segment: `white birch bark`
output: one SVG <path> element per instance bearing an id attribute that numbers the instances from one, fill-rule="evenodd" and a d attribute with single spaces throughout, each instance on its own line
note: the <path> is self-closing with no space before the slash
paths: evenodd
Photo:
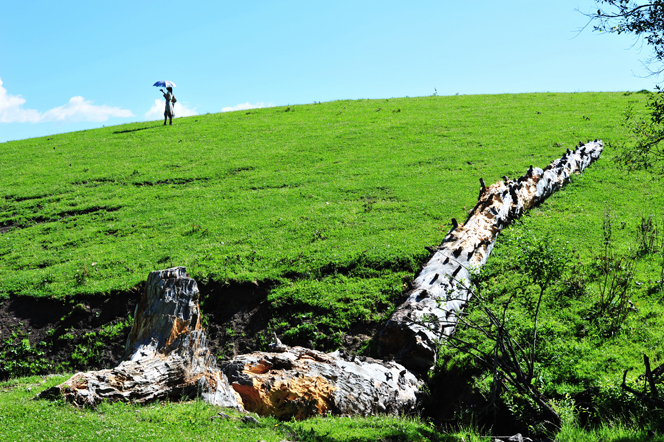
<path id="1" fill-rule="evenodd" d="M 479 200 L 464 224 L 456 224 L 445 237 L 431 258 L 421 270 L 414 281 L 408 299 L 395 310 L 378 337 L 379 354 L 384 357 L 391 357 L 410 369 L 423 374 L 435 363 L 438 346 L 443 339 L 453 333 L 456 323 L 456 317 L 470 299 L 472 292 L 469 283 L 471 272 L 478 269 L 486 263 L 500 231 L 522 215 L 527 210 L 540 203 L 567 183 L 572 175 L 581 172 L 599 157 L 603 149 L 603 142 L 596 140 L 580 146 L 573 152 L 567 151 L 563 157 L 555 160 L 544 169 L 530 167 L 526 174 L 516 180 L 505 179 L 488 187 L 481 186 Z"/>

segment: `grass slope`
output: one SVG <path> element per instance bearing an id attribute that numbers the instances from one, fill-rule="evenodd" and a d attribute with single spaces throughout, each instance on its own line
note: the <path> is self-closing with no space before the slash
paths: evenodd
<path id="1" fill-rule="evenodd" d="M 664 338 L 660 256 L 642 253 L 637 260 L 635 282 L 628 293 L 636 307 L 618 327 L 595 327 L 584 324 L 597 298 L 596 263 L 602 247 L 605 212 L 610 211 L 616 253 L 632 254 L 639 222 L 650 215 L 662 227 L 664 192 L 660 178 L 641 173 L 624 174 L 614 163 L 615 146 L 627 139 L 621 127 L 622 111 L 629 103 L 643 110 L 645 95 L 624 93 L 540 94 L 437 97 L 344 101 L 182 118 L 172 128 L 153 121 L 0 144 L 0 299 L 40 297 L 68 301 L 83 293 L 103 299 L 142 283 L 149 271 L 181 264 L 199 281 L 229 284 L 253 282 L 269 291 L 270 326 L 288 343 L 303 343 L 320 348 L 338 347 L 349 328 L 381 325 L 428 254 L 422 246 L 440 243 L 452 217 L 462 220 L 476 201 L 480 176 L 489 184 L 503 176 L 518 177 L 531 165 L 543 167 L 581 140 L 602 138 L 607 146 L 600 160 L 502 236 L 490 262 L 498 304 L 507 290 L 521 289 L 521 300 L 513 314 L 527 336 L 535 286 L 524 282 L 519 264 L 521 251 L 544 239 L 578 261 L 545 298 L 546 312 L 542 314 L 538 387 L 561 404 L 569 404 L 590 391 L 610 409 L 617 403 L 637 404 L 619 390 L 622 369 L 640 369 L 640 355 L 647 352 L 657 366 L 664 358 L 660 344 Z M 62 437 L 80 438 L 80 421 L 101 433 L 127 425 L 140 425 L 145 433 L 163 437 L 180 412 L 202 425 L 215 410 L 197 405 L 164 405 L 142 421 L 119 405 L 79 415 L 64 405 L 28 401 L 25 389 L 42 380 L 30 378 L 0 384 L 0 417 L 35 439 L 53 425 L 53 419 L 24 420 L 24 415 L 51 415 L 64 422 Z M 257 432 L 250 437 L 277 440 L 289 435 L 341 441 L 354 428 L 362 428 L 354 440 L 443 439 L 423 424 L 389 420 L 325 421 Z M 9 364 L 27 360 L 23 372 L 42 372 L 47 365 L 23 329 L 2 324 L 0 352 Z M 71 359 L 92 363 L 89 349 L 105 340 L 77 345 Z M 232 424 L 203 425 L 203 435 L 232 434 Z M 94 339 L 116 336 L 125 323 L 111 323 L 99 330 Z M 565 282 L 583 280 L 584 288 L 572 297 L 563 294 Z M 584 437 L 571 422 L 560 433 L 561 440 Z M 626 427 L 621 440 L 646 440 L 643 432 Z M 73 306 L 72 317 L 86 310 L 84 305 Z M 248 434 L 245 428 L 235 436 L 239 441 Z M 600 412 L 596 403 L 585 414 Z M 149 425 L 159 415 L 159 426 Z"/>
<path id="2" fill-rule="evenodd" d="M 288 308 L 288 317 L 275 320 L 273 328 L 324 349 L 338 346 L 344 330 L 354 324 L 383 322 L 407 282 L 428 255 L 422 246 L 437 244 L 448 230 L 451 216 L 461 220 L 476 201 L 479 177 L 493 183 L 503 175 L 520 176 L 530 165 L 543 166 L 580 140 L 600 138 L 610 142 L 625 139 L 620 129 L 621 112 L 627 104 L 643 105 L 643 94 L 603 93 L 432 97 L 345 101 L 180 118 L 172 128 L 156 122 L 138 123 L 0 144 L 0 295 L 68 298 L 77 294 L 107 294 L 139 285 L 151 270 L 184 264 L 197 280 L 267 282 L 272 288 L 269 299 L 273 309 Z M 612 149 L 608 146 L 603 158 L 575 184 L 548 203 L 553 210 L 535 213 L 555 235 L 574 241 L 583 253 L 590 254 L 601 232 L 601 214 L 608 202 L 618 211 L 634 214 L 644 211 L 644 202 L 662 208 L 662 192 L 638 174 L 626 179 L 611 161 Z"/>
<path id="3" fill-rule="evenodd" d="M 407 99 L 343 101 L 286 108 L 275 108 L 183 118 L 172 128 L 153 123 L 139 123 L 0 144 L 0 225 L 4 226 L 0 248 L 0 292 L 4 294 L 68 296 L 77 293 L 104 293 L 137 285 L 150 271 L 169 265 L 186 265 L 194 275 L 239 280 L 264 280 L 320 273 L 322 268 L 347 266 L 360 259 L 402 268 L 401 261 L 422 257 L 422 246 L 439 242 L 452 216 L 459 218 L 476 202 L 479 176 L 491 183 L 503 175 L 520 176 L 530 164 L 543 166 L 580 140 L 592 138 L 616 139 L 621 110 L 632 97 L 617 94 L 549 94 L 435 97 Z M 611 167 L 606 178 L 615 187 L 618 176 Z M 614 187 L 609 194 L 626 193 Z"/>

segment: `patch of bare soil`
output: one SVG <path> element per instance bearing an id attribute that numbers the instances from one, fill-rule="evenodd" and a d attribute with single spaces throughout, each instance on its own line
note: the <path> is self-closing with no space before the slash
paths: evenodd
<path id="1" fill-rule="evenodd" d="M 273 309 L 267 298 L 273 283 L 250 282 L 225 284 L 211 282 L 207 284 L 198 284 L 201 295 L 201 308 L 206 319 L 204 326 L 207 330 L 211 351 L 222 359 L 229 359 L 241 354 L 267 350 L 267 346 L 272 340 L 270 324 L 272 318 L 286 317 L 291 313 L 288 308 L 277 311 Z M 348 332 L 343 341 L 343 348 L 353 354 L 358 352 L 377 330 L 381 324 L 355 324 Z M 286 342 L 290 345 L 310 346 L 308 342 Z"/>
<path id="2" fill-rule="evenodd" d="M 0 347 L 9 348 L 7 341 L 18 342 L 24 339 L 28 339 L 32 347 L 43 350 L 47 359 L 56 367 L 67 362 L 70 370 L 85 368 L 71 364 L 73 351 L 80 345 L 89 346 L 91 340 L 84 338 L 86 334 L 97 332 L 105 325 L 125 322 L 139 299 L 141 293 L 137 288 L 128 291 L 113 293 L 108 296 L 78 296 L 65 300 L 46 298 L 37 298 L 25 296 L 12 296 L 8 299 L 0 300 Z M 114 366 L 124 350 L 124 342 L 130 329 L 126 326 L 115 338 L 113 343 L 102 348 L 92 362 L 97 369 Z M 0 380 L 9 376 L 0 369 Z"/>
<path id="3" fill-rule="evenodd" d="M 238 354 L 247 353 L 258 350 L 262 343 L 267 337 L 267 332 L 269 321 L 273 314 L 267 299 L 271 284 L 267 283 L 250 282 L 226 284 L 211 282 L 207 284 L 198 284 L 201 295 L 201 307 L 204 319 L 204 327 L 207 331 L 211 352 L 222 357 L 231 358 Z"/>

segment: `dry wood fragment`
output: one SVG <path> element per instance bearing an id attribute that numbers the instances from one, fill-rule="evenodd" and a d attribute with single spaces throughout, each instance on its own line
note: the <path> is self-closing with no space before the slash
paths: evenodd
<path id="1" fill-rule="evenodd" d="M 127 341 L 124 360 L 116 368 L 77 374 L 67 381 L 40 394 L 42 398 L 60 396 L 79 406 L 94 406 L 104 400 L 146 402 L 168 398 L 175 399 L 199 397 L 212 404 L 286 418 L 302 418 L 316 414 L 364 415 L 379 413 L 403 414 L 414 410 L 421 381 L 399 364 L 349 356 L 339 352 L 327 354 L 299 347 L 289 348 L 281 343 L 275 335 L 270 352 L 239 356 L 224 365 L 224 370 L 233 382 L 231 386 L 226 375 L 217 368 L 214 357 L 209 352 L 204 332 L 201 328 L 197 286 L 195 281 L 187 276 L 184 266 L 150 273 L 141 302 L 136 307 L 134 323 Z"/>

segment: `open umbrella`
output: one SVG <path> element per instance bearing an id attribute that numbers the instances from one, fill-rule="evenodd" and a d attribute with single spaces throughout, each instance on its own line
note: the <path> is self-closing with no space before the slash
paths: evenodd
<path id="1" fill-rule="evenodd" d="M 176 87 L 175 83 L 174 83 L 170 81 L 157 81 L 157 82 L 153 84 L 153 86 L 158 87 Z"/>

